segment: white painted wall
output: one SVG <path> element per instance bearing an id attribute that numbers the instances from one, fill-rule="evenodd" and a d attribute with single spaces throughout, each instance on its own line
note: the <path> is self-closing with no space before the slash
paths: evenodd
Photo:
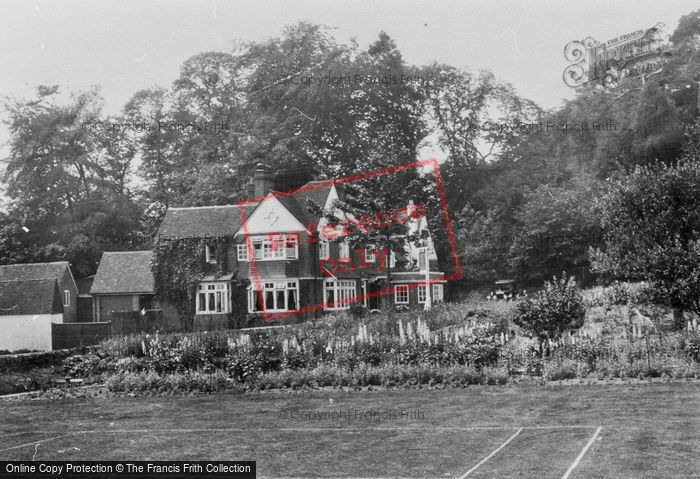
<path id="1" fill-rule="evenodd" d="M 49 351 L 52 349 L 52 342 L 51 323 L 63 323 L 63 314 L 42 314 L 40 315 L 22 315 L 0 316 L 0 350 L 5 350 L 14 351 L 22 349 Z"/>

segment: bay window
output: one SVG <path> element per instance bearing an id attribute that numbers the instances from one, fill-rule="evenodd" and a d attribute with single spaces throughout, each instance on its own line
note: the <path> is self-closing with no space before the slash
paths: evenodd
<path id="1" fill-rule="evenodd" d="M 356 298 L 356 280 L 346 280 L 326 279 L 324 282 L 324 309 L 329 310 L 344 310 L 349 309 L 351 303 L 351 299 Z"/>
<path id="2" fill-rule="evenodd" d="M 196 312 L 199 314 L 226 314 L 231 312 L 230 290 L 228 282 L 201 282 L 198 287 L 198 293 L 196 297 Z"/>
<path id="3" fill-rule="evenodd" d="M 299 285 L 298 280 L 280 280 L 276 281 L 266 281 L 256 285 L 250 285 L 248 293 L 248 312 L 268 312 L 291 311 L 299 309 Z"/>

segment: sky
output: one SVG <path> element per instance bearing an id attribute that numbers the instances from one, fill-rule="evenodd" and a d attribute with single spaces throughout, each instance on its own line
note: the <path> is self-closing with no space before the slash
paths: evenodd
<path id="1" fill-rule="evenodd" d="M 498 79 L 511 83 L 519 94 L 534 101 L 544 108 L 554 108 L 573 95 L 573 90 L 564 84 L 561 74 L 568 63 L 563 54 L 564 46 L 571 41 L 591 36 L 598 40 L 606 40 L 663 22 L 672 32 L 681 16 L 698 8 L 698 0 L 639 0 L 567 2 L 548 0 L 477 1 L 433 0 L 384 0 L 345 2 L 326 0 L 272 0 L 234 1 L 212 0 L 127 0 L 111 1 L 91 0 L 29 1 L 0 0 L 0 98 L 8 95 L 31 98 L 37 84 L 59 84 L 64 91 L 79 90 L 98 85 L 105 100 L 105 113 L 116 114 L 135 91 L 157 85 L 167 87 L 177 78 L 180 64 L 192 55 L 207 51 L 231 51 L 234 40 L 260 40 L 279 35 L 284 26 L 305 20 L 329 26 L 338 40 L 344 42 L 354 37 L 363 48 L 376 40 L 380 31 L 386 31 L 396 42 L 405 59 L 412 64 L 423 65 L 437 61 L 472 71 L 491 70 Z M 7 141 L 7 128 L 0 124 L 0 143 Z"/>

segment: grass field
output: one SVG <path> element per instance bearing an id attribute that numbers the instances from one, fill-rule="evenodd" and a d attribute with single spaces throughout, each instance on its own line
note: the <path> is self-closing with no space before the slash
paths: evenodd
<path id="1" fill-rule="evenodd" d="M 233 394 L 43 401 L 0 401 L 0 459 L 9 460 L 257 460 L 259 477 L 565 477 L 653 477 L 700 477 L 700 382 L 686 382 L 556 386 L 472 387 L 465 389 L 341 392 L 336 390 L 295 393 L 274 392 L 240 395 Z"/>

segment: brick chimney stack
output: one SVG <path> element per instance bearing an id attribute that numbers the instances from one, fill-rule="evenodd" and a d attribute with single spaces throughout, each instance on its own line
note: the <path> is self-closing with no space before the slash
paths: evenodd
<path id="1" fill-rule="evenodd" d="M 262 163 L 258 163 L 253 173 L 253 196 L 257 198 L 264 196 L 273 190 L 273 176 L 268 167 Z"/>

